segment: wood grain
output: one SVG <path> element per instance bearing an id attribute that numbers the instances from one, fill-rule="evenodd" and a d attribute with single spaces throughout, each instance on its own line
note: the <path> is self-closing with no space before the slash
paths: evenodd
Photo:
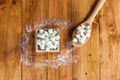
<path id="1" fill-rule="evenodd" d="M 119 25 L 120 21 L 119 23 L 120 15 L 119 16 L 120 9 L 120 4 L 119 6 L 120 1 L 118 0 L 113 0 L 115 1 L 110 0 L 108 1 L 107 1 L 106 5 L 105 5 L 100 14 L 100 50 L 101 48 L 100 52 L 101 58 L 100 56 L 101 66 L 101 80 L 108 80 L 106 79 L 113 80 L 118 80 L 120 79 L 119 75 L 120 76 L 120 74 L 118 73 L 120 73 L 119 69 L 120 71 L 119 61 L 120 45 L 120 26 L 119 28 L 120 24 Z"/>
<path id="2" fill-rule="evenodd" d="M 20 55 L 20 45 L 19 47 L 21 32 L 21 2 L 19 0 L 13 1 L 15 0 L 0 0 L 0 80 L 21 80 L 21 72 Z"/>
<path id="3" fill-rule="evenodd" d="M 53 53 L 37 54 L 36 57 L 32 58 L 32 64 L 36 64 L 37 63 L 42 59 L 42 60 L 46 59 L 50 60 L 54 58 L 53 57 L 64 54 L 66 51 L 65 41 L 71 38 L 66 35 L 68 35 L 70 30 L 75 27 L 86 19 L 90 14 L 95 4 L 98 0 L 0 0 L 0 80 L 120 80 L 120 26 L 120 14 L 119 16 L 120 10 L 120 0 L 107 0 L 103 8 L 96 17 L 93 23 L 93 30 L 92 35 L 90 39 L 86 44 L 72 52 L 71 53 L 70 57 L 77 55 L 79 56 L 78 61 L 77 63 L 70 64 L 63 66 L 58 67 L 57 69 L 49 67 L 40 67 L 28 66 L 23 63 L 21 65 L 20 60 L 20 55 L 21 53 L 19 44 L 21 41 L 21 32 L 24 32 L 26 25 L 32 25 L 50 19 L 64 20 L 68 20 L 73 24 L 70 26 L 65 30 L 61 30 L 61 50 L 59 53 Z"/>

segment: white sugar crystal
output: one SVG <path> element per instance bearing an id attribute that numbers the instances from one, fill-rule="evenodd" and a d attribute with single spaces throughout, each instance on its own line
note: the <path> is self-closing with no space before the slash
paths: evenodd
<path id="1" fill-rule="evenodd" d="M 41 35 L 42 34 L 37 34 L 37 37 L 40 37 Z"/>
<path id="2" fill-rule="evenodd" d="M 77 42 L 79 41 L 75 38 L 74 37 L 73 42 L 77 43 L 75 42 Z"/>
<path id="3" fill-rule="evenodd" d="M 55 41 L 55 37 L 51 37 L 50 39 L 51 41 Z"/>
<path id="4" fill-rule="evenodd" d="M 91 33 L 91 29 L 90 29 L 86 32 Z"/>
<path id="5" fill-rule="evenodd" d="M 56 38 L 54 39 L 59 40 L 60 38 L 60 36 L 58 35 L 54 37 Z"/>
<path id="6" fill-rule="evenodd" d="M 44 50 L 46 48 L 44 47 L 46 46 L 42 45 L 41 44 L 40 49 Z"/>
<path id="7" fill-rule="evenodd" d="M 55 37 L 56 34 L 55 33 L 51 33 L 51 36 L 54 37 Z"/>
<path id="8" fill-rule="evenodd" d="M 55 45 L 58 45 L 60 43 L 57 41 L 55 41 Z"/>
<path id="9" fill-rule="evenodd" d="M 42 47 L 40 49 L 44 50 L 46 48 Z"/>
<path id="10" fill-rule="evenodd" d="M 84 40 L 80 40 L 80 41 L 83 45 L 84 41 Z"/>
<path id="11" fill-rule="evenodd" d="M 58 45 L 60 43 L 58 41 L 54 41 L 53 43 L 54 45 Z"/>
<path id="12" fill-rule="evenodd" d="M 83 29 L 82 29 L 78 32 L 83 33 L 86 31 Z"/>
<path id="13" fill-rule="evenodd" d="M 40 34 L 41 34 L 45 31 L 42 29 L 39 30 Z"/>
<path id="14" fill-rule="evenodd" d="M 83 28 L 87 27 L 85 25 L 81 25 L 82 29 Z"/>
<path id="15" fill-rule="evenodd" d="M 40 45 L 41 45 L 41 41 L 39 40 L 37 40 L 37 44 Z"/>
<path id="16" fill-rule="evenodd" d="M 78 40 L 83 44 L 86 40 L 86 37 L 83 37 Z"/>
<path id="17" fill-rule="evenodd" d="M 44 36 L 42 33 L 41 38 L 45 38 L 45 34 Z"/>
<path id="18" fill-rule="evenodd" d="M 46 43 L 47 48 L 51 48 L 53 45 L 50 41 Z"/>
<path id="19" fill-rule="evenodd" d="M 59 32 L 55 30 L 53 33 L 54 33 L 55 35 Z"/>
<path id="20" fill-rule="evenodd" d="M 50 51 L 50 48 L 46 47 L 46 51 Z"/>
<path id="21" fill-rule="evenodd" d="M 59 47 L 57 46 L 53 46 L 53 49 L 57 49 Z"/>
<path id="22" fill-rule="evenodd" d="M 85 36 L 84 33 L 79 34 L 83 37 Z"/>
<path id="23" fill-rule="evenodd" d="M 51 33 L 53 32 L 53 29 L 48 29 L 48 32 Z"/>
<path id="24" fill-rule="evenodd" d="M 80 39 L 78 38 L 80 38 L 80 34 L 76 34 L 76 38 Z"/>
<path id="25" fill-rule="evenodd" d="M 83 28 L 80 26 L 78 26 L 78 30 L 81 30 Z"/>
<path id="26" fill-rule="evenodd" d="M 41 42 L 43 46 L 45 44 L 45 40 L 43 40 Z"/>
<path id="27" fill-rule="evenodd" d="M 48 32 L 46 30 L 44 33 L 45 36 L 48 36 Z"/>
<path id="28" fill-rule="evenodd" d="M 91 35 L 92 34 L 88 33 L 85 35 L 89 38 Z"/>
<path id="29" fill-rule="evenodd" d="M 49 36 L 49 38 L 54 37 L 56 35 L 54 33 L 50 33 Z"/>
<path id="30" fill-rule="evenodd" d="M 41 38 L 45 38 L 45 35 L 41 34 L 38 34 L 37 37 Z"/>
<path id="31" fill-rule="evenodd" d="M 47 37 L 44 38 L 45 41 L 49 41 L 49 38 Z"/>
<path id="32" fill-rule="evenodd" d="M 51 50 L 54 46 L 52 43 L 50 46 Z"/>
<path id="33" fill-rule="evenodd" d="M 51 45 L 51 42 L 49 41 L 47 42 L 46 43 L 47 46 Z"/>
<path id="34" fill-rule="evenodd" d="M 87 29 L 91 29 L 91 27 L 89 25 L 85 27 L 87 27 Z"/>

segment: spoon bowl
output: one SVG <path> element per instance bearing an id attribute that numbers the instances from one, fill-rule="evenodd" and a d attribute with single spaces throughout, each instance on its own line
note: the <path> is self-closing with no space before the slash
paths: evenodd
<path id="1" fill-rule="evenodd" d="M 79 42 L 81 41 L 74 42 L 73 40 L 76 36 L 78 30 L 79 32 L 78 27 L 81 25 L 90 26 L 91 32 L 92 30 L 92 23 L 95 17 L 102 7 L 106 0 L 99 0 L 96 5 L 92 13 L 88 19 L 84 22 L 79 25 L 73 32 L 72 37 L 72 42 L 74 47 L 79 47 L 85 44 L 89 39 L 90 38 L 85 39 L 84 43 Z M 91 33 L 90 32 L 90 34 L 91 34 Z"/>
<path id="2" fill-rule="evenodd" d="M 83 45 L 88 41 L 90 37 L 88 38 L 83 42 L 85 43 L 80 43 L 80 41 L 76 42 L 72 42 L 73 44 L 73 46 L 77 47 L 81 47 Z M 72 39 L 74 39 L 76 36 L 78 30 L 78 26 L 74 31 L 72 35 Z M 92 32 L 92 25 L 85 22 L 79 25 L 81 25 L 90 26 Z M 81 26 L 79 26 L 79 27 L 80 27 Z M 91 36 L 91 33 L 90 34 Z"/>

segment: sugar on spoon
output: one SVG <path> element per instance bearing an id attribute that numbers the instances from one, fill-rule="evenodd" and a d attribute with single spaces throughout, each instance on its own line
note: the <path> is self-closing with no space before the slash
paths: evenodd
<path id="1" fill-rule="evenodd" d="M 79 47 L 87 42 L 90 37 L 92 29 L 92 23 L 95 17 L 98 13 L 102 7 L 106 0 L 99 0 L 96 5 L 94 9 L 89 18 L 78 26 L 74 31 L 72 35 L 72 42 L 74 47 Z"/>

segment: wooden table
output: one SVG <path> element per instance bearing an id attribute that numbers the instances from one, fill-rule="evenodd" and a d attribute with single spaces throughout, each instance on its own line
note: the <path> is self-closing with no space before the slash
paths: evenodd
<path id="1" fill-rule="evenodd" d="M 22 31 L 27 24 L 32 24 L 36 22 L 39 22 L 44 21 L 49 19 L 68 20 L 72 22 L 72 27 L 77 27 L 75 26 L 85 20 L 92 10 L 95 4 L 98 0 L 0 0 L 0 80 L 120 80 L 120 12 L 120 0 L 107 0 L 107 1 L 104 6 L 95 19 L 93 23 L 93 30 L 92 35 L 89 41 L 83 46 L 72 52 L 73 55 L 77 55 L 80 57 L 77 63 L 69 64 L 70 65 L 61 66 L 57 69 L 44 67 L 45 68 L 35 68 L 29 67 L 24 64 L 20 63 L 20 59 L 21 49 L 18 44 L 21 42 L 21 35 Z M 55 55 L 52 53 L 50 54 L 40 56 L 40 58 L 46 58 L 51 59 L 51 57 Z M 64 37 L 64 35 L 61 36 Z M 68 32 L 67 30 L 66 33 Z"/>

